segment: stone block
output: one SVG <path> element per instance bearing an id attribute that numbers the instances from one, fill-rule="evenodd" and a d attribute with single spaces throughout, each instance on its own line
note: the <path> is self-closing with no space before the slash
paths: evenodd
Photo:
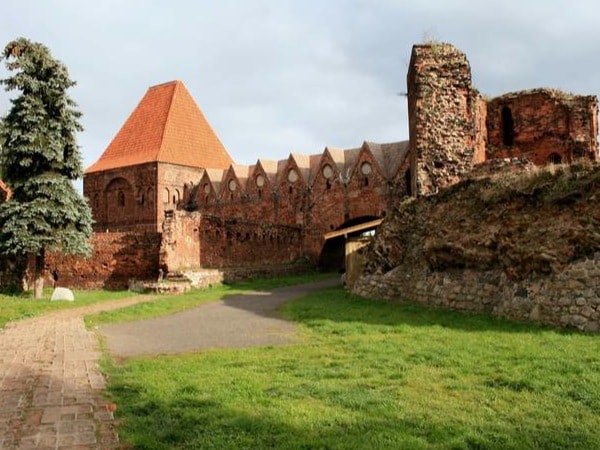
<path id="1" fill-rule="evenodd" d="M 62 287 L 58 287 L 56 288 L 55 288 L 51 297 L 51 301 L 74 301 L 75 299 L 74 294 L 70 289 Z"/>

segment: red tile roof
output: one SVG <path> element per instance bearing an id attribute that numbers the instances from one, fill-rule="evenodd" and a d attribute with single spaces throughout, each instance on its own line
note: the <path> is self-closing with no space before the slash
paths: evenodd
<path id="1" fill-rule="evenodd" d="M 87 169 L 86 173 L 95 172 L 150 162 L 163 162 L 201 168 L 227 168 L 233 161 L 199 108 L 181 81 L 173 81 L 148 88 L 145 95 L 126 121 L 99 159 Z"/>

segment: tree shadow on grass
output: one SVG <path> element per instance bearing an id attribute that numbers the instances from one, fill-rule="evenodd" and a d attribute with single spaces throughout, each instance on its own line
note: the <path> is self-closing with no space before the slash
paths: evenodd
<path id="1" fill-rule="evenodd" d="M 238 408 L 223 405 L 199 394 L 194 386 L 183 386 L 168 400 L 150 399 L 142 386 L 117 386 L 113 389 L 114 399 L 119 405 L 118 417 L 123 420 L 120 432 L 122 443 L 137 449 L 184 449 L 217 448 L 238 449 L 261 448 L 310 449 L 371 449 L 394 448 L 400 449 L 441 448 L 486 449 L 513 449 L 534 448 L 557 449 L 565 448 L 580 449 L 598 448 L 600 441 L 597 431 L 582 428 L 576 430 L 558 425 L 544 427 L 534 422 L 515 424 L 503 419 L 489 423 L 479 423 L 474 427 L 449 417 L 430 418 L 411 416 L 399 408 L 383 414 L 374 414 L 367 411 L 354 411 L 350 414 L 321 418 L 316 410 L 311 411 L 310 406 L 316 400 L 307 398 L 307 410 L 302 416 L 312 416 L 304 427 L 290 424 L 298 421 L 293 417 L 275 416 L 268 410 L 259 406 L 253 413 L 244 405 Z"/>
<path id="2" fill-rule="evenodd" d="M 283 303 L 305 296 L 317 291 L 341 285 L 339 278 L 332 278 L 319 281 L 297 285 L 264 290 L 264 291 L 253 289 L 244 294 L 227 296 L 222 299 L 223 305 L 253 313 L 257 315 L 271 318 L 274 317 L 280 317 L 278 310 Z"/>

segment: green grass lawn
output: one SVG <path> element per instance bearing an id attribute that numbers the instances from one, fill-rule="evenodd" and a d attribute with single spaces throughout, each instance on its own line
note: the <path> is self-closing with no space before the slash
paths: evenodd
<path id="1" fill-rule="evenodd" d="M 26 293 L 22 295 L 4 295 L 0 294 L 0 328 L 4 327 L 6 323 L 17 320 L 41 315 L 47 312 L 62 309 L 72 308 L 95 303 L 129 297 L 139 294 L 133 292 L 125 291 L 101 291 L 97 290 L 93 291 L 74 291 L 75 302 L 63 301 L 50 301 L 51 294 L 51 290 L 45 290 L 45 294 L 43 299 L 34 299 Z"/>
<path id="2" fill-rule="evenodd" d="M 119 430 L 122 441 L 141 449 L 241 448 L 326 449 L 523 449 L 600 448 L 600 337 L 560 331 L 408 305 L 395 305 L 363 300 L 350 295 L 340 288 L 326 290 L 286 304 L 282 313 L 300 325 L 301 338 L 298 344 L 276 347 L 210 351 L 193 354 L 132 359 L 119 364 L 105 362 L 111 398 L 118 406 L 117 416 L 122 422 Z"/>
<path id="3" fill-rule="evenodd" d="M 143 303 L 130 308 L 108 312 L 86 318 L 87 326 L 93 326 L 101 323 L 134 320 L 170 314 L 209 301 L 213 301 L 225 295 L 231 295 L 254 289 L 265 289 L 294 284 L 331 277 L 331 274 L 310 272 L 303 274 L 285 277 L 234 283 L 230 285 L 219 285 L 209 289 L 196 289 L 182 295 L 164 295 L 162 299 L 147 303 Z M 31 292 L 11 295 L 0 294 L 0 328 L 4 327 L 8 322 L 38 316 L 51 311 L 78 307 L 91 304 L 135 296 L 140 294 L 124 290 L 118 291 L 95 290 L 91 291 L 74 290 L 75 302 L 61 301 L 50 302 L 52 289 L 44 289 L 44 299 L 34 299 Z"/>

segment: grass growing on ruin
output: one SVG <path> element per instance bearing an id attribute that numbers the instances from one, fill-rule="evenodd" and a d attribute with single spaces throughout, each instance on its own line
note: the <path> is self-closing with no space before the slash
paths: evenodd
<path id="1" fill-rule="evenodd" d="M 197 448 L 321 448 L 341 449 L 422 448 L 556 449 L 567 448 L 600 448 L 600 339 L 596 336 L 565 332 L 414 306 L 372 302 L 351 296 L 340 288 L 326 290 L 286 304 L 283 313 L 300 325 L 304 336 L 300 344 L 278 347 L 210 351 L 194 354 L 133 359 L 118 365 L 107 364 L 110 393 L 117 404 L 121 439 L 136 448 L 155 449 Z"/>
<path id="2" fill-rule="evenodd" d="M 16 320 L 38 316 L 51 311 L 73 308 L 91 304 L 134 296 L 139 294 L 127 291 L 101 291 L 97 290 L 91 291 L 74 291 L 75 302 L 61 301 L 50 301 L 52 290 L 44 290 L 44 299 L 34 299 L 27 293 L 20 295 L 10 295 L 0 294 L 0 328 L 4 327 L 7 323 Z"/>
<path id="3" fill-rule="evenodd" d="M 233 283 L 225 285 L 217 285 L 204 289 L 194 289 L 183 294 L 175 295 L 166 295 L 162 298 L 151 302 L 141 303 L 126 308 L 104 312 L 91 316 L 85 317 L 86 326 L 90 328 L 107 323 L 115 323 L 147 319 L 165 316 L 198 306 L 205 303 L 218 300 L 225 296 L 239 294 L 254 290 L 268 289 L 310 282 L 332 277 L 331 273 L 308 272 L 304 274 L 275 278 L 269 278 Z"/>

